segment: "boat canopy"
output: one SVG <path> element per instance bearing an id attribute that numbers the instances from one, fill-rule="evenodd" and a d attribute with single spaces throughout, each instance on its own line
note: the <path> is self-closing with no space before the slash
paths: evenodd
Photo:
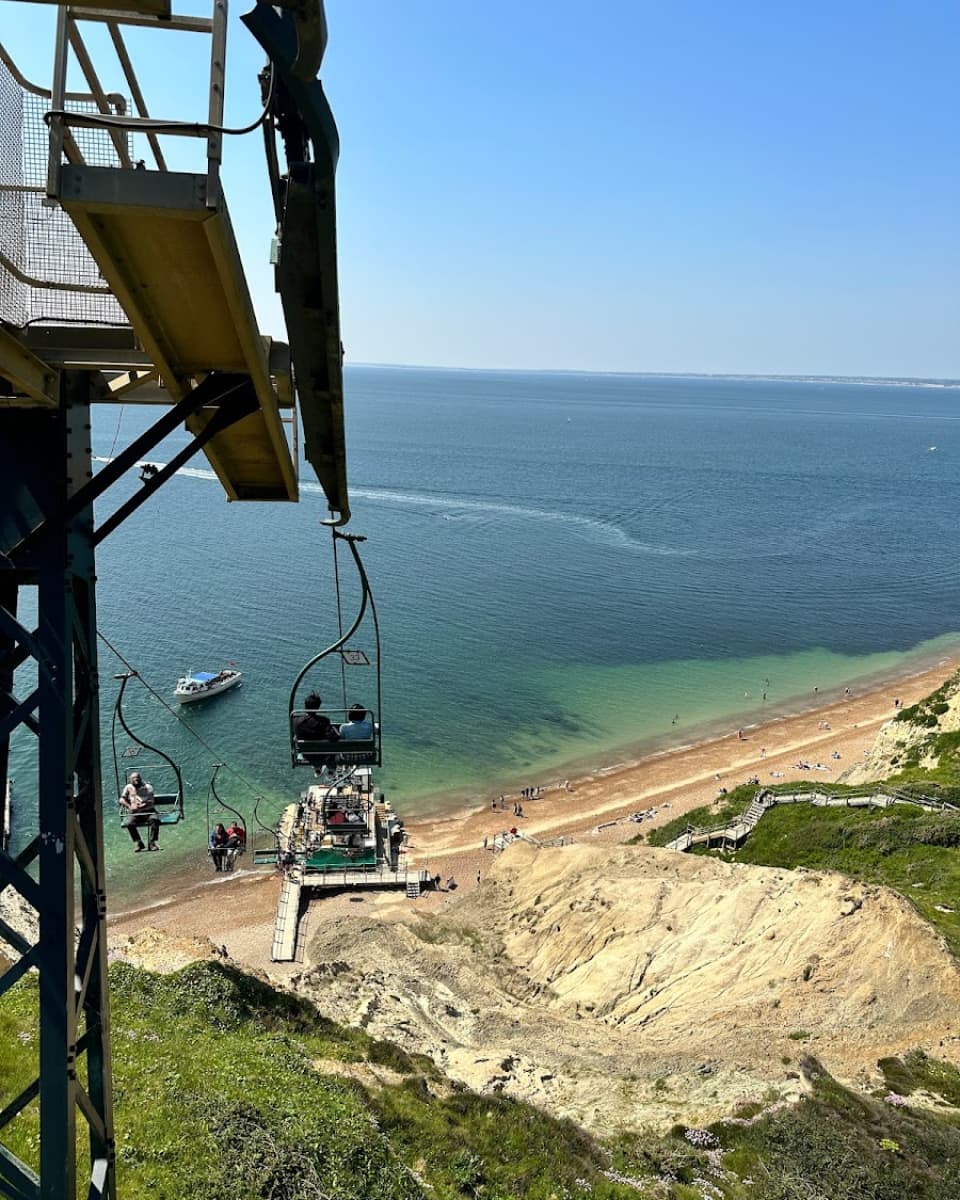
<path id="1" fill-rule="evenodd" d="M 206 683 L 218 678 L 218 673 L 204 672 L 192 672 L 188 678 L 193 682 Z"/>

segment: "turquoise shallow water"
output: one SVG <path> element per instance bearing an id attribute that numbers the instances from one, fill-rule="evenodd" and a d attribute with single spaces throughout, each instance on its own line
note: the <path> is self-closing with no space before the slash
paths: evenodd
<path id="1" fill-rule="evenodd" d="M 773 715 L 862 680 L 933 660 L 957 644 L 958 562 L 954 519 L 960 488 L 957 388 L 834 382 L 436 371 L 353 367 L 346 372 L 353 530 L 369 536 L 363 554 L 376 592 L 383 631 L 384 786 L 403 812 L 449 807 L 502 788 L 556 778 L 568 764 L 609 761 Z M 300 506 L 227 503 L 202 461 L 176 478 L 100 548 L 100 625 L 108 638 L 168 700 L 179 673 L 237 661 L 245 673 L 242 688 L 182 712 L 183 724 L 144 692 L 130 696 L 130 723 L 183 762 L 189 821 L 164 835 L 168 850 L 144 867 L 111 819 L 108 842 L 114 884 L 129 892 L 156 860 L 203 863 L 206 790 L 213 760 L 224 760 L 223 792 L 249 815 L 256 794 L 271 817 L 307 782 L 288 763 L 285 726 L 288 691 L 301 665 L 335 635 L 330 552 L 319 488 L 307 481 Z M 128 407 L 98 414 L 93 445 L 101 457 L 125 442 L 150 417 Z M 21 745 L 12 767 L 21 801 L 18 837 L 29 829 L 30 765 Z M 347 696 L 372 705 L 375 689 L 370 668 L 353 668 Z M 105 734 L 118 663 L 101 647 Z M 321 673 L 309 680 L 333 697 L 338 680 Z M 161 461 L 180 440 L 175 437 L 154 456 Z"/>

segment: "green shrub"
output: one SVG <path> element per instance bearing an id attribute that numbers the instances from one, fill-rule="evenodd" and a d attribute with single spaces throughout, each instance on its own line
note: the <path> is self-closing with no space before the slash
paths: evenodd
<path id="1" fill-rule="evenodd" d="M 896 1108 L 882 1101 L 859 1096 L 838 1085 L 814 1059 L 805 1061 L 805 1072 L 813 1085 L 813 1094 L 793 1108 L 780 1110 L 749 1126 L 722 1125 L 717 1128 L 724 1145 L 739 1155 L 748 1150 L 757 1157 L 751 1173 L 750 1200 L 805 1200 L 809 1197 L 828 1197 L 835 1200 L 951 1200 L 960 1193 L 960 1132 L 955 1121 L 910 1108 Z M 738 1160 L 729 1152 L 723 1159 L 725 1167 Z"/>
<path id="2" fill-rule="evenodd" d="M 410 1075 L 415 1073 L 417 1069 L 410 1056 L 401 1048 L 392 1043 L 385 1041 L 373 1041 L 370 1046 L 367 1059 L 373 1064 L 383 1066 L 403 1075 Z"/>

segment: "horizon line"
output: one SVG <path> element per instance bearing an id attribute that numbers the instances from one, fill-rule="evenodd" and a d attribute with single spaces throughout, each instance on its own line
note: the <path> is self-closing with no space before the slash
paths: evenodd
<path id="1" fill-rule="evenodd" d="M 960 377 L 908 375 L 820 374 L 720 371 L 716 372 L 698 371 L 673 371 L 605 370 L 582 368 L 500 367 L 488 367 L 360 361 L 346 361 L 343 365 L 381 369 L 522 374 L 594 375 L 657 378 L 689 378 L 757 380 L 860 382 L 877 383 L 927 383 L 953 387 L 960 386 Z"/>

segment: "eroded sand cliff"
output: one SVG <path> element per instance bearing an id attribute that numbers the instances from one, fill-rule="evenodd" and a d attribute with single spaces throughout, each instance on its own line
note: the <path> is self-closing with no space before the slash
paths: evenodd
<path id="1" fill-rule="evenodd" d="M 448 1072 L 477 1090 L 502 1089 L 595 1127 L 718 1115 L 739 1099 L 797 1091 L 796 1060 L 803 1049 L 816 1053 L 835 1074 L 862 1084 L 870 1078 L 879 1057 L 919 1045 L 942 1057 L 958 1058 L 960 1041 L 950 1036 L 960 995 L 960 973 L 940 939 L 895 892 L 854 884 L 839 875 L 735 865 L 642 847 L 571 846 L 542 850 L 519 842 L 503 854 L 482 887 L 436 917 L 420 917 L 386 899 L 366 903 L 334 921 L 313 920 L 306 969 L 293 981 L 330 1015 L 433 1057 Z"/>

